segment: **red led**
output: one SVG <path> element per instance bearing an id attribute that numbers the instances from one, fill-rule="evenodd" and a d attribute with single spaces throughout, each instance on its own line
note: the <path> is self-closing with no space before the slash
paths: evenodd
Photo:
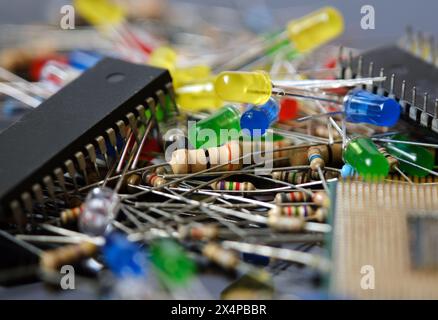
<path id="1" fill-rule="evenodd" d="M 289 121 L 297 118 L 298 112 L 298 103 L 295 99 L 289 98 L 283 98 L 280 102 L 279 122 Z"/>

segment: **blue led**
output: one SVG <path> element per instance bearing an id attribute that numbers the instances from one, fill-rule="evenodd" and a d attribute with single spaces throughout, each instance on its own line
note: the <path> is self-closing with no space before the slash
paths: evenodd
<path id="1" fill-rule="evenodd" d="M 122 234 L 117 232 L 113 232 L 106 236 L 106 242 L 102 249 L 105 262 L 108 267 L 116 276 L 121 278 L 128 277 L 145 277 L 147 265 L 146 260 L 146 255 L 143 249 L 137 244 L 130 241 Z"/>
<path id="2" fill-rule="evenodd" d="M 344 99 L 344 109 L 346 121 L 356 123 L 367 123 L 379 126 L 392 126 L 396 124 L 400 116 L 401 106 L 393 99 L 384 96 L 376 95 L 364 90 L 357 89 L 349 92 Z"/>
<path id="3" fill-rule="evenodd" d="M 248 130 L 251 136 L 257 136 L 264 135 L 266 131 L 272 124 L 278 120 L 279 113 L 280 109 L 278 104 L 276 100 L 271 97 L 266 103 L 260 106 L 250 105 L 249 109 L 242 114 L 240 121 L 240 125 L 242 130 Z"/>
<path id="4" fill-rule="evenodd" d="M 356 175 L 357 175 L 357 173 L 355 169 L 350 165 L 345 163 L 341 169 L 341 174 L 342 178 L 347 178 L 352 177 Z"/>

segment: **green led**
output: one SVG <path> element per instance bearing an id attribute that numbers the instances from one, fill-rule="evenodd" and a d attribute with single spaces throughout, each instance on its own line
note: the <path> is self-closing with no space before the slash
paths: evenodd
<path id="1" fill-rule="evenodd" d="M 232 139 L 234 135 L 238 135 L 234 138 L 239 139 L 241 129 L 240 126 L 240 113 L 236 106 L 230 105 L 226 105 L 208 117 L 199 121 L 194 125 L 189 128 L 188 138 L 190 143 L 196 148 L 201 148 L 199 147 L 207 148 L 216 147 L 224 144 Z"/>
<path id="2" fill-rule="evenodd" d="M 376 146 L 371 139 L 364 137 L 358 137 L 349 141 L 343 153 L 344 160 L 354 168 L 359 174 L 359 175 L 368 180 L 381 180 L 389 174 L 389 165 L 387 160 L 378 150 Z"/>
<path id="3" fill-rule="evenodd" d="M 417 165 L 425 168 L 429 170 L 432 170 L 434 166 L 434 158 L 432 154 L 426 149 L 420 146 L 392 142 L 386 144 L 386 148 L 388 153 L 396 157 L 413 163 Z M 399 160 L 399 168 L 404 172 L 409 175 L 420 177 L 428 176 L 428 172 L 417 167 L 409 164 Z M 407 137 L 401 134 L 398 134 L 391 137 L 392 140 L 409 141 Z"/>
<path id="4" fill-rule="evenodd" d="M 151 254 L 151 260 L 156 268 L 161 279 L 168 283 L 178 285 L 186 283 L 194 274 L 196 270 L 196 267 L 194 263 L 187 255 L 182 247 L 174 241 L 169 239 L 161 239 L 152 243 L 150 250 Z"/>

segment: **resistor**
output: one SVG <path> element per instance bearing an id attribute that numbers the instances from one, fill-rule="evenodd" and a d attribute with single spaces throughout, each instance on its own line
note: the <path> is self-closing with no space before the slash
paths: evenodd
<path id="1" fill-rule="evenodd" d="M 219 230 L 218 226 L 211 224 L 206 225 L 186 226 L 180 226 L 178 230 L 179 234 L 182 239 L 203 240 L 203 241 L 208 240 L 213 240 L 217 238 L 219 234 Z"/>
<path id="2" fill-rule="evenodd" d="M 325 162 L 323 158 L 322 157 L 322 153 L 319 147 L 315 146 L 313 147 L 309 147 L 307 154 L 308 160 L 312 171 L 317 171 L 319 167 L 322 170 L 325 166 Z"/>
<path id="3" fill-rule="evenodd" d="M 166 183 L 167 182 L 164 178 L 160 177 L 155 173 L 149 173 L 145 172 L 143 175 L 142 179 L 145 184 L 152 187 L 160 187 Z"/>
<path id="4" fill-rule="evenodd" d="M 308 172 L 304 171 L 298 171 L 295 170 L 291 171 L 281 171 L 273 172 L 272 174 L 272 178 L 276 180 L 281 180 L 279 181 L 287 182 L 293 184 L 300 184 L 305 183 L 310 181 Z"/>
<path id="5" fill-rule="evenodd" d="M 194 150 L 183 149 L 175 150 L 172 154 L 170 164 L 174 173 L 179 174 L 195 173 L 213 167 L 220 165 L 215 171 L 224 171 L 222 170 L 232 171 L 239 170 L 242 166 L 242 162 L 240 158 L 242 154 L 239 142 L 233 141 L 220 147 L 216 147 L 205 149 L 192 149 Z"/>
<path id="6" fill-rule="evenodd" d="M 70 265 L 75 263 L 83 259 L 88 258 L 93 256 L 97 253 L 98 249 L 97 245 L 90 242 L 83 242 L 76 244 L 68 245 L 58 248 L 51 250 L 45 251 L 41 256 L 40 261 L 40 265 L 42 269 L 52 271 L 57 270 L 64 265 Z"/>
<path id="7" fill-rule="evenodd" d="M 310 195 L 308 193 L 299 191 L 292 191 L 294 192 L 282 193 L 278 193 L 275 197 L 275 202 L 278 204 L 292 202 L 312 202 L 316 205 L 324 207 L 329 207 L 329 198 L 325 192 L 315 192 Z"/>
<path id="8" fill-rule="evenodd" d="M 331 165 L 335 167 L 343 163 L 342 154 L 342 145 L 339 143 L 335 143 L 330 145 L 321 145 L 317 146 L 322 159 L 326 165 Z M 309 164 L 309 159 L 308 155 L 309 147 L 304 147 L 302 148 L 297 148 L 290 150 L 289 155 L 289 161 L 292 166 L 305 165 Z"/>
<path id="9" fill-rule="evenodd" d="M 213 183 L 210 185 L 213 190 L 220 190 L 241 191 L 247 191 L 254 190 L 256 189 L 254 185 L 250 182 L 238 182 L 221 180 Z"/>
<path id="10" fill-rule="evenodd" d="M 393 172 L 397 170 L 394 168 L 398 167 L 399 161 L 387 152 L 386 148 L 382 147 L 379 147 L 378 150 L 387 160 L 390 168 L 390 172 Z"/>
<path id="11" fill-rule="evenodd" d="M 267 223 L 269 227 L 276 231 L 281 232 L 299 232 L 303 230 L 305 225 L 305 221 L 303 218 L 299 217 L 291 217 L 273 214 L 269 214 Z"/>
<path id="12" fill-rule="evenodd" d="M 323 175 L 325 179 L 339 178 L 339 173 L 335 172 L 336 171 L 323 170 Z M 320 177 L 317 171 L 313 171 L 309 173 L 310 177 L 311 180 L 315 180 L 319 181 L 320 179 Z"/>
<path id="13" fill-rule="evenodd" d="M 295 217 L 303 219 L 304 221 L 308 221 L 312 220 L 313 221 L 324 222 L 327 217 L 327 208 L 316 208 L 306 205 L 302 206 L 292 206 L 284 207 L 278 206 L 272 209 L 268 212 L 269 218 L 270 216 L 285 217 Z"/>
<path id="14" fill-rule="evenodd" d="M 236 269 L 240 262 L 238 255 L 234 252 L 223 248 L 217 244 L 213 243 L 208 243 L 210 244 L 205 245 L 202 251 L 203 255 L 213 262 L 226 269 L 231 270 Z"/>
<path id="15" fill-rule="evenodd" d="M 64 210 L 60 213 L 61 222 L 63 225 L 67 225 L 72 223 L 77 222 L 78 219 L 81 214 L 83 213 L 84 207 L 83 205 L 73 208 Z"/>
<path id="16" fill-rule="evenodd" d="M 142 179 L 140 175 L 135 173 L 130 175 L 126 178 L 126 182 L 127 190 L 129 193 L 135 193 L 139 191 L 137 189 L 130 186 L 131 185 L 137 186 L 141 184 Z"/>
<path id="17" fill-rule="evenodd" d="M 247 141 L 245 140 L 241 142 L 241 147 L 244 153 L 255 152 L 263 152 L 266 150 L 266 146 L 268 146 L 270 150 L 274 150 L 286 148 L 292 145 L 291 141 L 285 139 L 283 140 L 275 141 L 271 142 L 261 141 L 260 142 L 256 141 Z M 278 159 L 288 157 L 290 153 L 290 150 L 282 150 L 273 152 L 273 159 Z"/>

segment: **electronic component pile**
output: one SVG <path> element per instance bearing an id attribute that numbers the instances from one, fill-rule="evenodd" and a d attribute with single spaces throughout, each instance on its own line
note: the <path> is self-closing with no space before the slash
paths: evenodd
<path id="1" fill-rule="evenodd" d="M 74 267 L 76 288 L 83 297 L 114 299 L 276 299 L 399 298 L 438 297 L 436 269 L 438 265 L 435 226 L 438 216 L 435 139 L 438 128 L 438 98 L 418 90 L 433 90 L 436 84 L 435 47 L 410 31 L 397 47 L 378 49 L 388 53 L 365 52 L 333 46 L 331 42 L 344 32 L 344 20 L 337 8 L 325 7 L 289 22 L 282 31 L 262 35 L 236 30 L 234 34 L 197 33 L 161 16 L 160 6 L 149 8 L 148 24 L 133 22 L 132 13 L 111 2 L 76 0 L 73 4 L 86 25 L 79 33 L 89 31 L 97 41 L 90 44 L 89 33 L 78 36 L 76 49 L 68 48 L 55 35 L 51 45 L 24 53 L 20 46 L 0 51 L 0 103 L 2 130 L 0 140 L 4 153 L 0 160 L 0 246 L 7 258 L 0 260 L 0 286 L 11 296 L 27 285 L 47 292 L 47 287 L 59 288 L 65 266 Z M 361 266 L 370 266 L 386 278 L 374 291 L 361 291 Z M 402 79 L 394 65 L 400 60 L 417 72 Z M 421 68 L 431 69 L 427 79 L 421 78 Z M 69 293 L 52 289 L 53 296 Z M 410 283 L 403 286 L 396 274 Z M 167 25 L 158 31 L 150 25 Z M 379 247 L 379 240 L 389 245 Z"/>

